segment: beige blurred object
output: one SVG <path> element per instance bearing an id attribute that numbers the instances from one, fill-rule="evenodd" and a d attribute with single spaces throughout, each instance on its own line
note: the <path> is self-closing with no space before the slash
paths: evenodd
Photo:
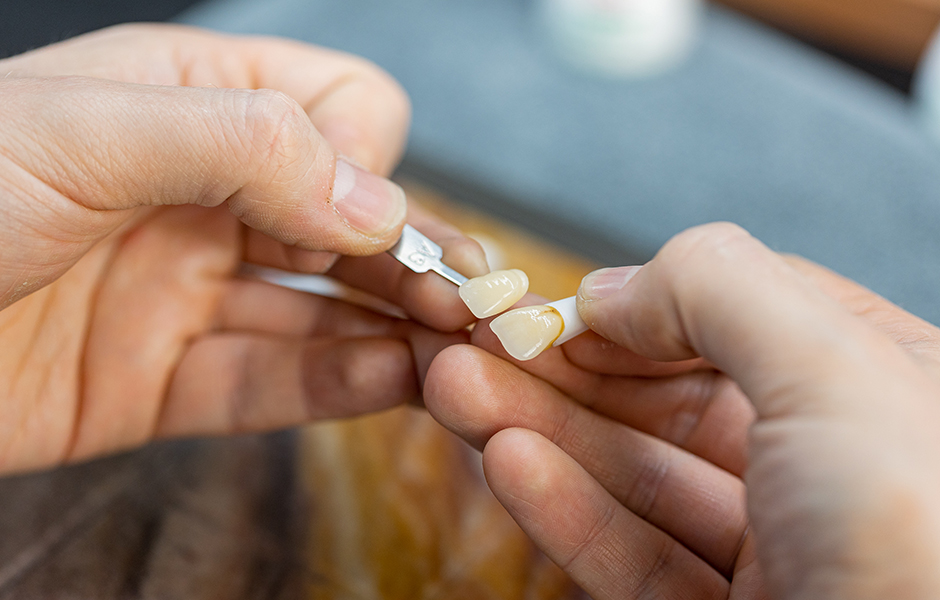
<path id="1" fill-rule="evenodd" d="M 315 600 L 434 600 L 548 600 L 572 598 L 576 590 L 564 574 L 536 549 L 490 493 L 482 476 L 479 454 L 436 423 L 426 412 L 408 406 L 385 413 L 353 420 L 311 426 L 302 435 L 299 464 L 313 507 L 307 546 L 307 565 L 317 576 L 308 580 L 306 597 Z"/>
<path id="2" fill-rule="evenodd" d="M 722 3 L 814 43 L 864 59 L 907 71 L 913 71 L 928 45 L 933 33 L 940 25 L 940 0 L 791 0 L 782 2 L 778 0 L 718 0 Z"/>

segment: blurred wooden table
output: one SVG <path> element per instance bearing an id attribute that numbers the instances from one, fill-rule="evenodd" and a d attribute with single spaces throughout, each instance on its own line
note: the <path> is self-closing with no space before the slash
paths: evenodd
<path id="1" fill-rule="evenodd" d="M 478 454 L 417 409 L 408 407 L 354 420 L 319 424 L 299 431 L 228 439 L 178 441 L 156 444 L 133 453 L 54 471 L 0 480 L 0 599 L 247 599 L 290 598 L 372 600 L 415 599 L 544 600 L 570 598 L 577 593 L 563 574 L 534 548 L 484 486 Z M 496 263 L 527 270 L 533 291 L 554 299 L 573 294 L 591 264 L 502 223 L 452 205 L 431 191 L 407 183 L 411 196 L 483 241 Z"/>

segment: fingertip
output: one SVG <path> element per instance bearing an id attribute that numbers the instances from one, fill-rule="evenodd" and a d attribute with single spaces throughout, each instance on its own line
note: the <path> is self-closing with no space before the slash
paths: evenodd
<path id="1" fill-rule="evenodd" d="M 428 373 L 436 357 L 451 347 L 459 345 L 466 345 L 469 341 L 469 334 L 465 331 L 446 333 L 408 323 L 410 331 L 408 338 L 412 349 L 415 365 L 420 386 L 424 390 L 426 385 Z"/>
<path id="2" fill-rule="evenodd" d="M 459 435 L 480 450 L 498 428 L 498 424 L 511 412 L 517 396 L 512 391 L 516 384 L 504 369 L 514 367 L 478 348 L 468 345 L 459 345 L 448 348 L 437 357 L 429 371 L 425 389 L 425 403 L 432 416 L 448 429 Z"/>
<path id="3" fill-rule="evenodd" d="M 584 277 L 576 295 L 577 310 L 583 321 L 594 331 L 603 337 L 621 345 L 628 345 L 631 340 L 627 328 L 631 316 L 628 312 L 630 291 L 625 288 L 643 269 L 639 266 L 620 267 L 599 269 Z"/>
<path id="4" fill-rule="evenodd" d="M 544 533 L 553 529 L 560 520 L 580 521 L 585 515 L 575 515 L 570 512 L 575 506 L 580 510 L 584 499 L 591 496 L 598 485 L 575 460 L 548 439 L 537 432 L 522 428 L 508 428 L 494 434 L 483 449 L 483 467 L 486 480 L 494 494 L 520 525 L 541 544 L 558 542 Z"/>
<path id="5" fill-rule="evenodd" d="M 434 417 L 445 424 L 456 421 L 463 412 L 463 405 L 461 401 L 465 393 L 467 379 L 473 377 L 479 368 L 476 349 L 466 343 L 445 348 L 435 356 L 428 369 L 424 385 L 424 394 L 426 407 Z"/>
<path id="6" fill-rule="evenodd" d="M 490 268 L 483 247 L 479 242 L 467 236 L 461 235 L 455 235 L 439 242 L 444 252 L 443 261 L 450 266 L 469 278 L 478 277 L 490 273 Z"/>
<path id="7" fill-rule="evenodd" d="M 463 330 L 469 325 L 474 322 L 475 318 L 463 301 L 460 299 L 457 286 L 434 273 L 417 274 L 406 271 L 401 280 L 401 295 L 405 298 L 413 298 L 422 303 L 422 306 L 414 306 L 410 314 L 428 326 L 442 332 L 453 333 Z"/>
<path id="8" fill-rule="evenodd" d="M 483 467 L 487 481 L 499 497 L 505 494 L 519 495 L 522 490 L 542 489 L 546 488 L 544 471 L 540 473 L 541 457 L 551 442 L 538 433 L 524 428 L 513 427 L 502 430 L 494 434 L 485 445 L 483 452 Z"/>

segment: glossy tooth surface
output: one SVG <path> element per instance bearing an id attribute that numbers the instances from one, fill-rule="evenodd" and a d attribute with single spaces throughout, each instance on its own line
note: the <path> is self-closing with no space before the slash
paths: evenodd
<path id="1" fill-rule="evenodd" d="M 560 314 L 552 308 L 547 306 L 531 306 L 510 311 L 492 321 L 490 326 L 508 353 L 517 360 L 524 361 L 533 359 L 550 347 L 563 331 L 564 323 Z"/>
<path id="2" fill-rule="evenodd" d="M 495 271 L 486 275 L 471 279 L 459 287 L 459 295 L 474 315 L 480 320 L 500 313 L 510 308 L 524 296 L 528 289 L 528 276 L 522 271 L 517 269 L 509 270 Z"/>

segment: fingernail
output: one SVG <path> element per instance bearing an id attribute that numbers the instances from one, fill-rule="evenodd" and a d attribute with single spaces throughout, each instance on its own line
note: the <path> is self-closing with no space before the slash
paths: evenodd
<path id="1" fill-rule="evenodd" d="M 377 236 L 383 234 L 396 227 L 404 220 L 406 213 L 406 200 L 404 192 L 399 186 L 356 165 L 342 157 L 336 159 L 335 177 L 333 186 L 332 203 L 335 210 L 351 227 L 369 236 Z"/>
<path id="2" fill-rule="evenodd" d="M 637 266 L 622 267 L 601 269 L 587 275 L 582 281 L 578 294 L 583 300 L 590 301 L 599 300 L 607 297 L 624 288 L 628 281 L 638 273 L 641 267 Z"/>

